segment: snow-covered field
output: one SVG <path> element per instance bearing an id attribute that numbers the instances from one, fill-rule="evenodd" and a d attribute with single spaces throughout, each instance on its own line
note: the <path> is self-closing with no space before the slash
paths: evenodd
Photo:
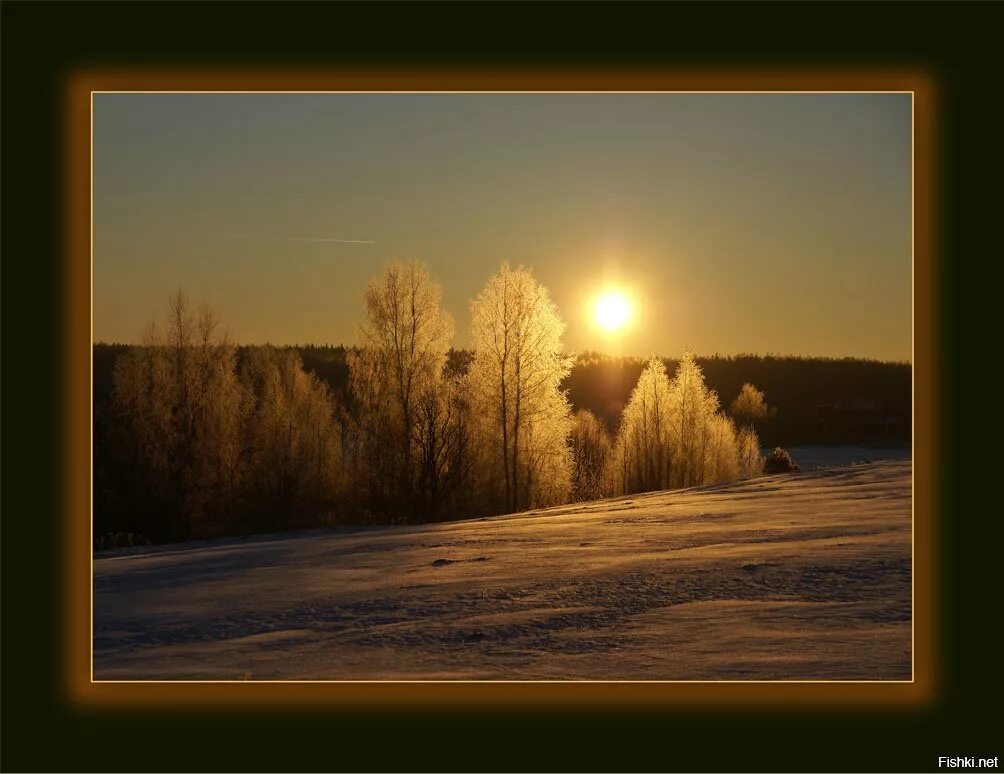
<path id="1" fill-rule="evenodd" d="M 911 462 L 893 460 L 684 491 L 630 496 L 509 516 L 437 525 L 336 530 L 168 547 L 96 557 L 94 564 L 94 675 L 99 679 L 910 679 L 911 669 Z"/>
<path id="2" fill-rule="evenodd" d="M 850 445 L 804 446 L 791 447 L 787 449 L 790 455 L 803 471 L 810 471 L 820 467 L 847 465 L 891 459 L 908 460 L 912 459 L 912 448 L 908 446 L 881 448 Z M 763 450 L 765 454 L 769 454 L 774 450 L 769 448 Z"/>

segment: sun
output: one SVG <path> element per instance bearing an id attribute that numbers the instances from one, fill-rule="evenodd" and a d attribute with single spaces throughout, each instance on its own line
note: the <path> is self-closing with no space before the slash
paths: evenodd
<path id="1" fill-rule="evenodd" d="M 626 294 L 619 290 L 606 290 L 597 297 L 593 310 L 594 319 L 599 326 L 606 331 L 613 332 L 621 330 L 629 323 L 632 316 L 632 303 Z"/>

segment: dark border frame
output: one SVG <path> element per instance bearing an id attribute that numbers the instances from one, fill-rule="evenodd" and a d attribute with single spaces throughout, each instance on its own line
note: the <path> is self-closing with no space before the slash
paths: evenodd
<path id="1" fill-rule="evenodd" d="M 65 295 L 68 379 L 65 412 L 68 433 L 65 466 L 67 553 L 67 620 L 66 692 L 81 704 L 240 706 L 308 706 L 322 703 L 327 707 L 383 709 L 546 707 L 551 709 L 773 706 L 795 707 L 914 706 L 931 700 L 934 689 L 934 556 L 932 548 L 936 434 L 933 375 L 936 371 L 933 230 L 935 86 L 926 73 L 902 69 L 822 69 L 791 71 L 663 69 L 513 69 L 371 68 L 259 70 L 251 69 L 129 69 L 87 70 L 68 79 L 64 101 L 64 128 L 67 153 Z M 555 683 L 387 682 L 95 682 L 91 680 L 91 440 L 90 358 L 91 348 L 91 94 L 100 91 L 732 91 L 896 91 L 914 94 L 914 582 L 913 637 L 914 679 L 910 682 L 577 682 Z"/>
<path id="2" fill-rule="evenodd" d="M 0 567 L 3 618 L 0 769 L 30 771 L 331 771 L 335 770 L 532 771 L 936 771 L 939 755 L 999 755 L 999 639 L 993 636 L 1004 522 L 998 517 L 999 439 L 988 432 L 999 286 L 990 277 L 1000 242 L 1000 181 L 988 172 L 1000 139 L 992 108 L 1000 85 L 998 7 L 993 4 L 918 2 L 832 3 L 559 3 L 85 2 L 0 1 L 3 190 L 2 267 L 3 406 Z M 166 702 L 162 706 L 70 702 L 65 677 L 67 567 L 62 455 L 70 436 L 64 421 L 64 208 L 63 173 L 67 160 L 61 121 L 65 89 L 73 74 L 118 68 L 230 69 L 480 67 L 526 71 L 557 66 L 562 68 L 801 71 L 814 68 L 915 70 L 928 73 L 937 88 L 937 255 L 933 292 L 938 301 L 933 401 L 939 424 L 936 502 L 940 519 L 929 550 L 938 558 L 933 690 L 929 702 L 902 706 L 847 704 L 805 712 L 793 705 L 736 704 L 599 708 L 592 704 L 561 711 L 514 702 L 475 713 L 433 708 L 340 709 L 319 701 L 224 709 L 212 703 Z"/>

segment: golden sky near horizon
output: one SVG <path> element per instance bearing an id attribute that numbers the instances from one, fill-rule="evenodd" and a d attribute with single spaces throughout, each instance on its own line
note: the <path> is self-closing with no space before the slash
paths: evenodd
<path id="1" fill-rule="evenodd" d="M 179 288 L 216 306 L 236 342 L 353 344 L 363 311 L 361 294 L 367 279 L 392 260 L 421 259 L 443 286 L 443 304 L 456 318 L 455 346 L 468 345 L 469 303 L 502 260 L 528 265 L 548 288 L 567 326 L 566 350 L 677 356 L 686 346 L 700 354 L 770 353 L 911 359 L 911 95 L 476 94 L 379 95 L 97 94 L 94 99 L 94 340 L 136 342 L 151 319 L 163 319 L 168 296 Z M 605 326 L 596 321 L 596 294 L 614 288 L 630 299 L 626 326 Z"/>

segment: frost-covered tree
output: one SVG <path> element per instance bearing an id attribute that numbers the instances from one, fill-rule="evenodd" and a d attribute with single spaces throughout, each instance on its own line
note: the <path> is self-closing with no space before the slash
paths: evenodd
<path id="1" fill-rule="evenodd" d="M 687 352 L 681 360 L 673 379 L 669 379 L 662 361 L 654 357 L 644 368 L 624 411 L 610 468 L 616 490 L 625 493 L 687 487 L 733 480 L 742 476 L 759 475 L 757 467 L 759 449 L 753 431 L 737 431 L 734 421 L 720 413 L 718 396 L 705 385 L 704 378 L 691 353 Z"/>
<path id="2" fill-rule="evenodd" d="M 573 426 L 571 411 L 566 395 L 555 384 L 553 389 L 544 390 L 524 403 L 525 430 L 519 435 L 520 451 L 518 466 L 514 467 L 520 479 L 516 494 L 520 499 L 515 501 L 516 507 L 532 508 L 549 506 L 568 502 L 572 493 L 572 455 L 567 440 Z"/>
<path id="3" fill-rule="evenodd" d="M 157 513 L 157 524 L 149 524 L 162 540 L 219 535 L 247 528 L 277 528 L 295 525 L 296 513 L 330 507 L 340 490 L 342 473 L 340 440 L 334 423 L 335 401 L 328 388 L 303 368 L 297 354 L 268 347 L 243 349 L 238 368 L 238 352 L 222 331 L 217 313 L 206 305 L 195 313 L 182 293 L 172 296 L 163 335 L 152 324 L 141 345 L 127 351 L 117 362 L 113 377 L 113 396 L 118 428 L 135 455 L 128 472 L 135 475 L 135 500 Z"/>
<path id="4" fill-rule="evenodd" d="M 221 332 L 219 317 L 211 307 L 203 304 L 196 319 L 196 339 L 193 349 L 193 371 L 191 398 L 193 413 L 191 430 L 195 452 L 192 461 L 195 482 L 205 494 L 203 506 L 221 509 L 218 513 L 202 513 L 208 522 L 205 526 L 206 533 L 225 531 L 238 517 L 237 509 L 244 473 L 242 465 L 243 437 L 248 410 L 248 395 L 236 372 L 236 349 L 225 332 Z"/>
<path id="5" fill-rule="evenodd" d="M 442 416 L 438 400 L 446 355 L 453 332 L 453 318 L 440 308 L 441 288 L 431 278 L 424 264 L 415 261 L 387 266 L 380 276 L 370 281 L 363 295 L 367 318 L 360 331 L 364 346 L 354 357 L 350 367 L 357 372 L 352 381 L 356 401 L 363 409 L 361 457 L 374 463 L 370 468 L 371 482 L 391 507 L 415 511 L 420 502 L 429 498 L 428 487 L 435 483 L 428 476 L 435 469 L 421 455 L 430 453 L 430 447 L 416 450 L 416 440 L 426 437 L 430 429 L 419 426 L 430 417 L 430 407 L 437 406 L 432 416 Z"/>
<path id="6" fill-rule="evenodd" d="M 589 410 L 581 409 L 575 415 L 575 420 L 569 440 L 573 461 L 573 494 L 576 500 L 592 500 L 606 496 L 608 492 L 606 473 L 613 447 L 609 434 L 605 426 Z"/>
<path id="7" fill-rule="evenodd" d="M 152 323 L 141 346 L 131 349 L 117 362 L 113 379 L 113 400 L 121 423 L 134 445 L 139 473 L 154 501 L 167 511 L 177 515 L 178 528 L 170 537 L 179 538 L 212 534 L 225 530 L 235 517 L 243 474 L 240 457 L 243 447 L 243 429 L 247 411 L 247 393 L 235 374 L 236 349 L 220 331 L 217 315 L 207 306 L 194 314 L 185 295 L 180 292 L 171 298 L 164 337 Z"/>
<path id="8" fill-rule="evenodd" d="M 377 357 L 372 349 L 356 349 L 347 354 L 348 376 L 348 401 L 337 417 L 344 453 L 343 467 L 346 475 L 353 483 L 351 495 L 355 507 L 369 511 L 390 512 L 394 506 L 395 486 L 399 476 L 396 466 L 397 455 L 392 452 L 401 442 L 395 435 L 396 425 L 389 420 L 394 411 L 385 370 L 388 365 L 385 359 Z"/>
<path id="9" fill-rule="evenodd" d="M 672 417 L 674 447 L 672 456 L 673 482 L 676 487 L 689 487 L 704 483 L 704 464 L 709 442 L 709 426 L 719 407 L 717 395 L 706 387 L 703 375 L 691 352 L 687 351 L 681 360 L 670 386 L 670 402 Z"/>
<path id="10" fill-rule="evenodd" d="M 569 404 L 559 384 L 570 368 L 570 361 L 561 351 L 561 337 L 565 328 L 545 287 L 536 281 L 531 271 L 521 266 L 514 269 L 504 262 L 472 303 L 471 332 L 475 353 L 469 372 L 471 393 L 480 427 L 479 440 L 487 455 L 482 465 L 488 488 L 501 478 L 500 506 L 509 512 L 561 501 L 567 497 L 571 484 L 571 458 L 566 441 L 571 422 Z"/>
<path id="11" fill-rule="evenodd" d="M 757 390 L 755 386 L 749 383 L 744 383 L 737 397 L 730 406 L 730 414 L 741 427 L 750 427 L 767 415 L 767 407 L 763 391 Z"/>
<path id="12" fill-rule="evenodd" d="M 738 478 L 743 479 L 753 478 L 763 474 L 764 468 L 764 459 L 761 451 L 759 439 L 755 431 L 751 428 L 744 428 L 739 431 L 736 438 L 738 469 Z"/>
<path id="13" fill-rule="evenodd" d="M 638 492 L 671 488 L 673 484 L 673 456 L 680 427 L 674 417 L 671 384 L 662 361 L 652 357 L 642 372 L 622 415 L 613 462 L 616 468 L 614 476 L 620 492 Z"/>
<path id="14" fill-rule="evenodd" d="M 704 483 L 721 483 L 736 480 L 739 476 L 739 465 L 737 443 L 737 432 L 734 422 L 729 418 L 719 413 L 710 418 L 708 429 L 709 442 L 707 451 Z"/>
<path id="15" fill-rule="evenodd" d="M 466 375 L 451 375 L 441 379 L 424 389 L 419 399 L 414 441 L 418 464 L 419 489 L 422 494 L 424 505 L 424 515 L 434 520 L 440 520 L 448 502 L 469 501 L 464 490 L 470 480 L 474 457 L 472 452 L 473 432 L 470 414 L 471 409 Z"/>
<path id="16" fill-rule="evenodd" d="M 241 375 L 251 397 L 251 416 L 248 429 L 248 454 L 247 463 L 249 506 L 256 516 L 258 528 L 280 528 L 295 525 L 296 514 L 303 510 L 332 504 L 342 485 L 341 450 L 334 423 L 335 401 L 328 387 L 314 375 L 304 370 L 299 356 L 294 352 L 265 346 L 251 349 L 242 363 Z"/>

